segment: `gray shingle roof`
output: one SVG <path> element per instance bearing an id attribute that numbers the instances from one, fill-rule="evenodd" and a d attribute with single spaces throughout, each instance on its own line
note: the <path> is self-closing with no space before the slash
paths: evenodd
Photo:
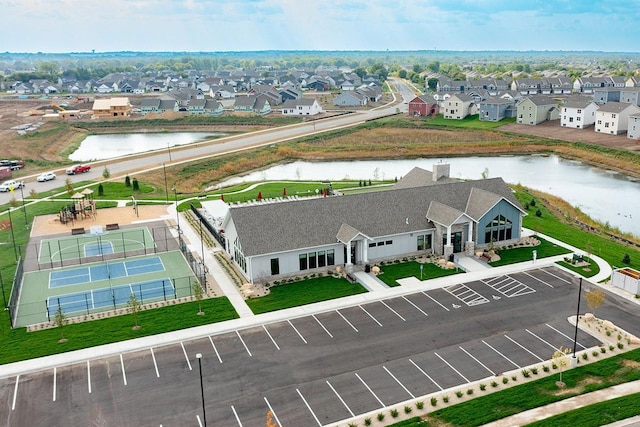
<path id="1" fill-rule="evenodd" d="M 432 201 L 429 206 L 428 210 L 426 214 L 427 219 L 436 223 L 447 227 L 455 223 L 465 213 L 459 210 L 443 204 L 437 201 Z"/>
<path id="2" fill-rule="evenodd" d="M 609 102 L 605 104 L 604 104 L 599 107 L 598 112 L 617 113 L 619 113 L 633 105 L 633 104 L 617 102 Z M 635 113 L 635 111 L 632 112 Z"/>

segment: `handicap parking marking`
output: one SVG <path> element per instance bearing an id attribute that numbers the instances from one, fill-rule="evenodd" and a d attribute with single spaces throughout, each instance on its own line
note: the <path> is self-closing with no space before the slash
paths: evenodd
<path id="1" fill-rule="evenodd" d="M 464 284 L 458 284 L 445 287 L 443 289 L 458 299 L 463 302 L 468 306 L 473 306 L 481 304 L 488 303 L 489 300 Z"/>
<path id="2" fill-rule="evenodd" d="M 507 297 L 509 298 L 528 294 L 535 293 L 535 289 L 532 288 L 512 277 L 505 274 L 504 276 L 500 276 L 486 280 L 481 280 L 481 282 Z"/>

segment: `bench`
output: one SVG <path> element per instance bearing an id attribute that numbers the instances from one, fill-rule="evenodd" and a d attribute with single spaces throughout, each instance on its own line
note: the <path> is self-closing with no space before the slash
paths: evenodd
<path id="1" fill-rule="evenodd" d="M 353 284 L 353 283 L 357 283 L 357 278 L 350 272 L 346 274 L 346 278 L 349 282 Z"/>
<path id="2" fill-rule="evenodd" d="M 111 224 L 107 224 L 105 227 L 107 231 L 114 230 L 118 230 L 119 228 L 119 224 L 115 223 Z"/>
<path id="3" fill-rule="evenodd" d="M 71 234 L 74 235 L 78 235 L 85 234 L 85 229 L 83 228 L 74 228 L 71 230 Z"/>

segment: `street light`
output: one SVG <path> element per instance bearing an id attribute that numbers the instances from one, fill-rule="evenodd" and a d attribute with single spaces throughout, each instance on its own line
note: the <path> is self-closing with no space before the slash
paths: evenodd
<path id="1" fill-rule="evenodd" d="M 168 204 L 168 190 L 167 181 L 166 168 L 164 163 L 162 163 L 164 175 L 165 190 L 166 200 L 167 206 Z"/>
<path id="2" fill-rule="evenodd" d="M 575 361 L 576 357 L 576 352 L 577 338 L 578 330 L 579 316 L 580 306 L 582 287 L 582 277 L 580 277 L 579 280 L 579 286 L 578 299 L 577 310 L 575 326 L 574 342 L 573 349 L 573 356 L 572 356 Z"/>
<path id="3" fill-rule="evenodd" d="M 202 373 L 202 368 L 201 364 L 202 354 L 197 352 L 196 357 L 198 360 L 199 370 L 200 380 L 201 396 L 202 400 L 203 422 L 204 427 L 206 427 L 207 426 L 206 417 L 205 402 L 204 395 L 203 380 Z"/>
<path id="4" fill-rule="evenodd" d="M 176 182 L 173 187 L 172 189 L 174 193 L 174 198 L 176 209 L 176 214 L 177 226 L 178 234 L 180 234 L 180 225 L 178 208 L 177 193 Z"/>

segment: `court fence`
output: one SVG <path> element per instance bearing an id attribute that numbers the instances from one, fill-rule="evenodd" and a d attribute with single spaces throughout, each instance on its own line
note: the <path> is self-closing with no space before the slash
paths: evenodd
<path id="1" fill-rule="evenodd" d="M 15 326 L 17 318 L 17 307 L 20 295 L 21 285 L 24 273 L 24 260 L 20 256 L 14 277 L 10 296 L 7 309 L 8 308 L 11 326 L 12 328 Z"/>

